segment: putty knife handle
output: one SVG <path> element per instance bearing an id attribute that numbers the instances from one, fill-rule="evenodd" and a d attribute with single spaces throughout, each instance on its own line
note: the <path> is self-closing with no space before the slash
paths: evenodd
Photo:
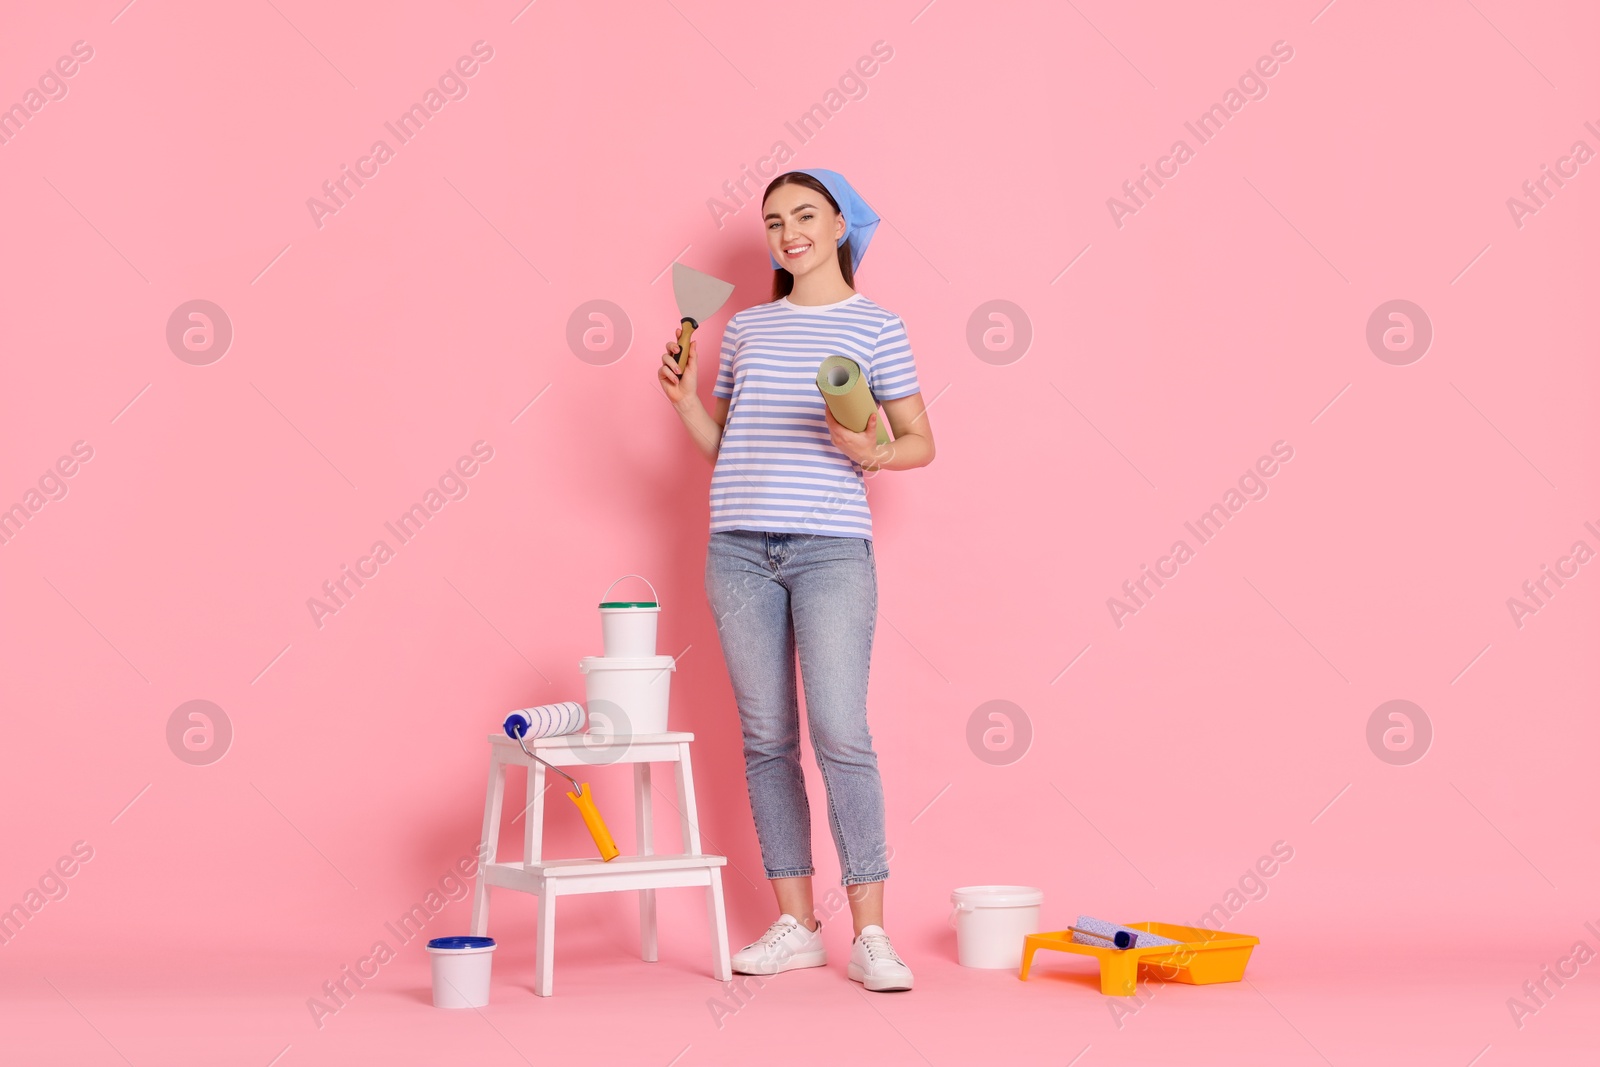
<path id="1" fill-rule="evenodd" d="M 680 330 L 677 337 L 677 342 L 681 348 L 676 360 L 676 370 L 681 374 L 688 357 L 689 345 L 698 324 L 694 318 L 684 317 L 681 321 Z"/>

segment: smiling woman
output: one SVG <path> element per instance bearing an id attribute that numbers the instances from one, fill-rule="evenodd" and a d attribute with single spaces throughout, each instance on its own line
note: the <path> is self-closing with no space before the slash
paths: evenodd
<path id="1" fill-rule="evenodd" d="M 935 450 L 904 321 L 856 291 L 853 280 L 880 218 L 837 171 L 813 169 L 782 174 L 767 187 L 761 208 L 774 275 L 773 301 L 735 313 L 725 328 L 712 417 L 699 402 L 694 340 L 680 372 L 672 341 L 655 373 L 700 451 L 714 464 L 705 584 L 733 688 L 742 730 L 747 784 L 764 866 L 781 913 L 762 936 L 731 956 L 734 972 L 764 975 L 827 963 L 812 897 L 811 818 L 801 765 L 796 656 L 805 689 L 808 725 L 828 800 L 827 809 L 855 931 L 846 975 L 871 991 L 910 990 L 913 976 L 883 930 L 883 890 L 888 871 L 883 789 L 866 715 L 867 677 L 876 622 L 878 572 L 863 471 L 914 468 L 931 462 Z M 854 360 L 888 415 L 894 439 L 878 445 L 876 409 L 859 432 L 837 422 L 817 385 L 820 366 L 830 354 Z"/>

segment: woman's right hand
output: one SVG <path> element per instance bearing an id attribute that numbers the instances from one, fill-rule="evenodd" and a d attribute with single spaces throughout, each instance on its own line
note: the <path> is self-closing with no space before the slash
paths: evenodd
<path id="1" fill-rule="evenodd" d="M 681 373 L 676 369 L 677 356 L 681 349 L 676 340 L 667 342 L 658 376 L 667 397 L 676 406 L 681 406 L 692 399 L 698 399 L 696 351 L 697 338 L 691 336 L 688 355 Z"/>

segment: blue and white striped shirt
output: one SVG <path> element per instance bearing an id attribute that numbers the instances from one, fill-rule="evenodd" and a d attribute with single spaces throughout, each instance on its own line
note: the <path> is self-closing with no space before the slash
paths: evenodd
<path id="1" fill-rule="evenodd" d="M 815 382 L 821 363 L 830 354 L 855 359 L 879 403 L 916 394 L 921 389 L 903 320 L 858 293 L 836 304 L 799 306 L 784 298 L 736 312 L 725 327 L 714 397 L 732 399 L 710 487 L 711 532 L 737 529 L 871 538 L 873 533 L 862 468 L 832 442 L 826 423 L 825 402 Z"/>

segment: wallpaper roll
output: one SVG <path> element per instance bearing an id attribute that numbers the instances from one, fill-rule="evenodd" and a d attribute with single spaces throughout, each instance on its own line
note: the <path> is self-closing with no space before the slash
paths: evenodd
<path id="1" fill-rule="evenodd" d="M 584 706 L 577 702 L 569 701 L 525 709 L 511 713 L 505 724 L 507 734 L 512 737 L 521 736 L 530 739 L 576 733 L 582 731 L 586 724 L 586 714 Z"/>
<path id="2" fill-rule="evenodd" d="M 835 419 L 847 428 L 859 432 L 864 429 L 877 404 L 859 365 L 848 357 L 833 355 L 823 360 L 818 372 L 817 385 Z M 877 444 L 883 444 L 889 441 L 884 425 L 884 419 L 880 417 L 877 427 Z"/>

